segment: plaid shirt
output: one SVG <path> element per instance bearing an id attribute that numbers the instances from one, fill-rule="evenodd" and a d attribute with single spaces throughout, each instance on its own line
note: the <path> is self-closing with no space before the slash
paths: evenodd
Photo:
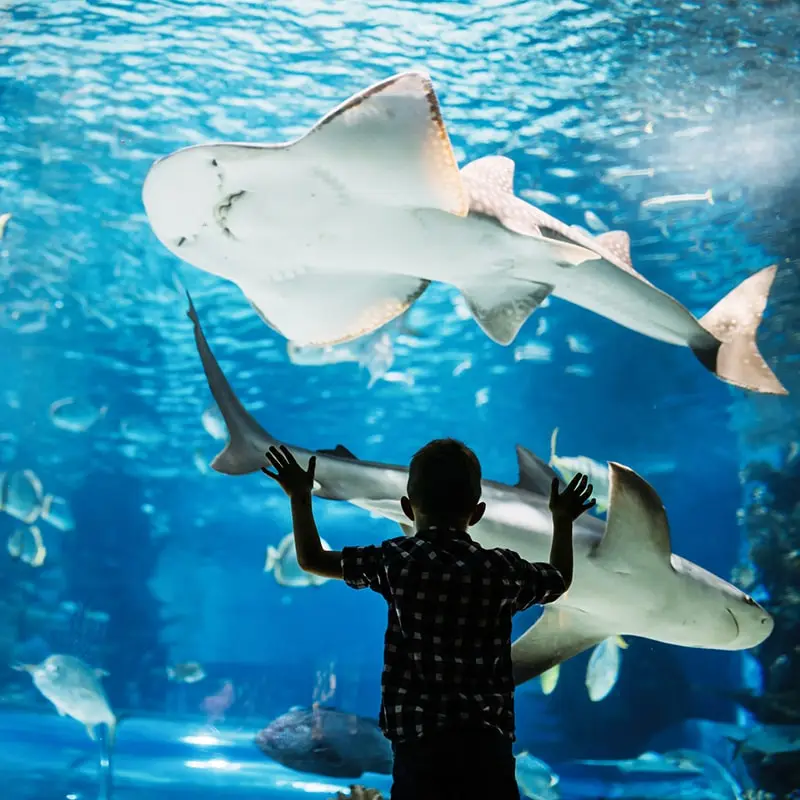
<path id="1" fill-rule="evenodd" d="M 389 605 L 385 639 L 380 726 L 389 740 L 397 741 L 412 739 L 434 729 L 448 725 L 491 726 L 514 740 L 514 690 L 510 649 L 512 615 L 537 603 L 553 602 L 566 591 L 560 571 L 545 563 L 529 563 L 509 549 L 483 549 L 462 531 L 430 529 L 409 537 L 392 538 L 377 546 L 347 547 L 342 550 L 343 580 L 354 589 L 370 588 L 383 596 Z"/>

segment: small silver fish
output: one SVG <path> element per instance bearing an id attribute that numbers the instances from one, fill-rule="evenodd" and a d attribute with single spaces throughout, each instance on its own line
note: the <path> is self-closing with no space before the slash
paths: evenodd
<path id="1" fill-rule="evenodd" d="M 205 671 L 201 664 L 197 662 L 184 662 L 165 667 L 168 680 L 181 683 L 191 684 L 196 683 L 202 680 L 206 677 Z"/>
<path id="2" fill-rule="evenodd" d="M 10 536 L 7 543 L 8 552 L 13 558 L 18 559 L 35 568 L 41 567 L 45 562 L 47 551 L 40 532 L 36 525 L 25 528 L 17 528 Z"/>
<path id="3" fill-rule="evenodd" d="M 652 168 L 624 168 L 610 168 L 606 173 L 606 177 L 611 179 L 640 177 L 653 177 L 656 171 Z"/>
<path id="4" fill-rule="evenodd" d="M 199 449 L 196 449 L 193 455 L 193 462 L 198 471 L 203 475 L 208 474 L 210 470 L 208 461 Z"/>
<path id="5" fill-rule="evenodd" d="M 558 800 L 560 793 L 557 787 L 560 779 L 547 764 L 525 751 L 518 754 L 515 758 L 515 776 L 522 795 L 530 800 Z"/>
<path id="6" fill-rule="evenodd" d="M 391 380 L 389 371 L 394 362 L 394 340 L 387 330 L 382 330 L 360 340 L 347 342 L 335 345 L 321 346 L 299 345 L 291 341 L 287 343 L 287 355 L 292 363 L 303 366 L 322 366 L 343 363 L 356 363 L 369 374 L 368 389 L 372 388 L 379 379 Z"/>
<path id="7" fill-rule="evenodd" d="M 514 347 L 514 361 L 525 361 L 548 362 L 552 359 L 552 347 L 548 344 L 544 342 L 531 342 Z"/>
<path id="8" fill-rule="evenodd" d="M 117 720 L 111 708 L 99 678 L 108 674 L 104 670 L 93 669 L 76 657 L 55 654 L 50 656 L 38 665 L 22 664 L 14 665 L 15 670 L 28 672 L 31 676 L 35 686 L 55 707 L 60 716 L 69 716 L 83 724 L 92 740 L 96 740 L 95 726 L 107 725 L 109 746 L 113 746 L 115 736 Z"/>
<path id="9" fill-rule="evenodd" d="M 49 414 L 52 424 L 61 429 L 76 433 L 84 433 L 107 414 L 108 409 L 107 405 L 96 407 L 86 401 L 77 399 L 73 397 L 67 397 L 51 403 L 49 410 Z"/>
<path id="10" fill-rule="evenodd" d="M 595 232 L 605 232 L 609 230 L 609 226 L 599 218 L 597 214 L 590 210 L 586 210 L 584 213 L 584 219 L 588 227 Z"/>
<path id="11" fill-rule="evenodd" d="M 707 201 L 710 205 L 714 204 L 712 190 L 708 189 L 707 191 L 701 194 L 697 193 L 691 193 L 672 195 L 667 195 L 646 199 L 640 204 L 642 208 L 653 207 L 658 207 L 675 204 Z"/>
<path id="12" fill-rule="evenodd" d="M 225 424 L 221 414 L 216 404 L 212 404 L 202 412 L 201 419 L 203 427 L 212 438 L 222 441 L 227 440 L 227 433 Z"/>
<path id="13" fill-rule="evenodd" d="M 0 215 L 0 240 L 2 240 L 8 223 L 12 218 L 12 213 L 7 212 Z"/>
<path id="14" fill-rule="evenodd" d="M 590 700 L 597 703 L 607 697 L 616 684 L 618 678 L 621 660 L 620 648 L 628 648 L 621 636 L 613 636 L 602 641 L 593 650 L 587 669 L 585 682 Z"/>
<path id="15" fill-rule="evenodd" d="M 330 579 L 304 571 L 298 564 L 293 531 L 282 539 L 277 548 L 271 546 L 267 547 L 264 572 L 272 572 L 277 583 L 283 586 L 295 588 L 301 588 L 321 585 Z M 323 549 L 330 551 L 331 547 L 325 541 L 321 540 Z"/>
<path id="16" fill-rule="evenodd" d="M 558 683 L 560 672 L 560 664 L 556 664 L 555 666 L 547 670 L 539 676 L 541 688 L 544 695 L 550 695 L 555 689 Z"/>
<path id="17" fill-rule="evenodd" d="M 578 473 L 586 474 L 593 488 L 592 495 L 596 502 L 596 508 L 598 512 L 605 512 L 608 508 L 610 487 L 609 482 L 608 466 L 585 456 L 566 457 L 557 455 L 556 450 L 557 437 L 559 428 L 554 428 L 551 437 L 551 444 L 550 465 L 560 473 L 564 480 L 568 482 Z"/>
<path id="18" fill-rule="evenodd" d="M 9 473 L 0 473 L 0 511 L 4 511 L 24 523 L 31 524 L 37 520 L 41 512 L 43 501 L 43 489 L 42 484 L 37 475 L 31 470 L 23 470 Z"/>
<path id="19" fill-rule="evenodd" d="M 75 522 L 69 505 L 66 500 L 58 496 L 48 494 L 43 498 L 40 516 L 41 520 L 64 532 L 72 531 L 75 527 Z"/>

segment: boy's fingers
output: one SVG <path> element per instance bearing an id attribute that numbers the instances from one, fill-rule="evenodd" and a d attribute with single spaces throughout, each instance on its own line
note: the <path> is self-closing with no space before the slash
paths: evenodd
<path id="1" fill-rule="evenodd" d="M 274 446 L 270 448 L 270 453 L 277 462 L 283 466 L 287 466 L 288 462 L 284 455 L 278 448 Z"/>
<path id="2" fill-rule="evenodd" d="M 307 471 L 309 478 L 313 479 L 315 474 L 316 462 L 316 456 L 311 456 L 308 463 L 308 467 Z"/>
<path id="3" fill-rule="evenodd" d="M 557 477 L 554 477 L 551 482 L 550 498 L 552 502 L 556 498 L 558 494 L 558 484 L 559 482 Z"/>
<path id="4" fill-rule="evenodd" d="M 278 475 L 271 472 L 265 467 L 262 467 L 261 470 L 264 474 L 273 479 L 276 480 L 278 479 Z"/>
<path id="5" fill-rule="evenodd" d="M 281 445 L 280 448 L 281 453 L 286 460 L 288 464 L 297 463 L 293 455 L 289 449 L 285 445 Z"/>

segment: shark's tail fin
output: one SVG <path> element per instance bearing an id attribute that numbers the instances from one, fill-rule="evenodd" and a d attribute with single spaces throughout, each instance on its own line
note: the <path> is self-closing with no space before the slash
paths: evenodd
<path id="1" fill-rule="evenodd" d="M 777 267 L 773 265 L 749 277 L 718 302 L 709 312 L 700 319 L 700 324 L 716 341 L 706 341 L 692 346 L 692 350 L 703 365 L 723 380 L 736 386 L 758 392 L 772 394 L 788 394 L 786 390 L 760 354 L 756 342 L 756 334 L 764 312 Z"/>
<path id="2" fill-rule="evenodd" d="M 195 339 L 209 387 L 224 420 L 229 434 L 229 440 L 225 447 L 211 462 L 211 467 L 221 473 L 232 475 L 241 475 L 258 471 L 264 464 L 264 453 L 271 446 L 277 443 L 243 407 L 221 369 L 208 344 L 191 298 L 187 292 L 189 304 L 188 315 L 193 322 Z"/>

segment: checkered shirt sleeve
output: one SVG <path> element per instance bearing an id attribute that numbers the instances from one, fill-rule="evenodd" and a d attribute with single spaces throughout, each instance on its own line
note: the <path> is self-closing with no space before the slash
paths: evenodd
<path id="1" fill-rule="evenodd" d="M 526 609 L 535 604 L 545 604 L 554 602 L 562 596 L 566 590 L 565 582 L 559 570 L 547 562 L 529 562 L 511 550 L 505 550 L 505 554 L 510 563 L 512 576 L 512 584 L 516 589 L 516 596 L 514 602 L 515 613 Z"/>
<path id="2" fill-rule="evenodd" d="M 361 547 L 343 547 L 341 559 L 343 579 L 347 585 L 355 589 L 369 588 L 383 595 L 385 594 L 385 575 L 383 553 L 381 546 L 365 546 Z"/>

